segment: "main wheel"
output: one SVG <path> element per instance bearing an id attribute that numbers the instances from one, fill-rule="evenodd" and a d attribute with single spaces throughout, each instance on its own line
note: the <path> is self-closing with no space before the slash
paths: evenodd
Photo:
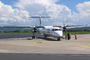
<path id="1" fill-rule="evenodd" d="M 48 35 L 44 35 L 45 39 L 47 36 Z"/>

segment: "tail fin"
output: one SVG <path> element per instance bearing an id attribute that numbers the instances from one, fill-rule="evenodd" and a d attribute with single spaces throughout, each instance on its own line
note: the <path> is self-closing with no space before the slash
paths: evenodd
<path id="1" fill-rule="evenodd" d="M 28 18 L 39 18 L 40 24 L 41 27 L 41 18 L 50 18 L 50 16 L 31 16 Z"/>

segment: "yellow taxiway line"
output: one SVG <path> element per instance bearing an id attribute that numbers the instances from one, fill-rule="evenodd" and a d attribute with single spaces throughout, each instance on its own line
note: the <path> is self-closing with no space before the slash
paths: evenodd
<path id="1" fill-rule="evenodd" d="M 42 42 L 33 42 L 36 43 L 46 43 L 44 41 Z"/>
<path id="2" fill-rule="evenodd" d="M 90 48 L 90 47 L 82 45 L 77 45 L 79 46 L 87 48 Z"/>

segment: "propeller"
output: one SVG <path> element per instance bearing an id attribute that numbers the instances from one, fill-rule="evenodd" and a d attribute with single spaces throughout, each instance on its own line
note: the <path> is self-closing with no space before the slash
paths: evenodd
<path id="1" fill-rule="evenodd" d="M 34 35 L 36 31 L 37 33 L 37 28 L 44 28 L 44 26 L 36 26 L 31 29 L 33 29 L 32 33 L 33 33 L 32 39 L 35 39 L 35 35 Z"/>
<path id="2" fill-rule="evenodd" d="M 63 30 L 66 31 L 66 27 L 74 27 L 83 26 L 87 26 L 85 25 L 65 25 L 65 23 L 63 23 Z"/>
<path id="3" fill-rule="evenodd" d="M 63 23 L 63 31 L 65 32 L 65 36 L 66 36 L 67 28 L 65 27 L 75 27 L 82 26 L 86 26 L 84 25 L 65 25 L 65 23 Z"/>
<path id="4" fill-rule="evenodd" d="M 64 22 L 63 25 L 63 31 L 66 31 L 66 27 Z"/>

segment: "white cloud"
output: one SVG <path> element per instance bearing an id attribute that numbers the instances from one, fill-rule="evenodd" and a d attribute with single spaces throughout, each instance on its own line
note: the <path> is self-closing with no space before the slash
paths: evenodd
<path id="1" fill-rule="evenodd" d="M 25 9 L 26 6 L 30 5 L 37 4 L 45 6 L 47 5 L 51 5 L 59 0 L 19 0 L 19 2 L 15 4 L 15 6 L 21 8 L 21 9 Z M 37 8 L 36 6 L 35 8 Z M 32 7 L 33 7 L 33 6 L 32 5 Z"/>
<path id="2" fill-rule="evenodd" d="M 22 21 L 24 23 L 27 21 L 23 21 L 28 18 L 29 14 L 28 16 L 29 13 L 26 11 L 19 10 L 17 9 L 13 9 L 12 6 L 3 4 L 0 0 L 0 24 L 3 25 L 11 25 L 9 24 L 13 25 L 17 24 L 16 25 L 21 23 L 22 25 Z"/>
<path id="3" fill-rule="evenodd" d="M 77 23 L 75 22 L 85 24 L 89 24 L 90 20 L 90 0 L 89 2 L 79 3 L 80 4 L 76 5 L 77 9 L 79 12 L 80 13 L 75 13 L 75 11 L 72 17 L 74 22 Z"/>
<path id="4" fill-rule="evenodd" d="M 48 24 L 49 22 L 50 24 L 49 25 L 56 25 L 55 21 L 56 22 L 60 22 L 58 25 L 63 22 L 63 20 L 67 21 L 65 20 L 70 20 L 71 18 L 71 11 L 67 6 L 63 5 L 56 4 L 57 1 L 58 3 L 58 0 L 19 0 L 19 2 L 17 2 L 14 6 L 18 7 L 19 9 L 28 11 L 30 16 L 36 16 L 34 15 L 43 16 L 48 16 L 48 15 L 52 17 L 51 19 L 48 19 Z M 46 22 L 42 24 L 44 25 L 48 25 L 46 24 L 47 22 L 43 21 Z M 45 20 L 47 19 L 42 19 Z M 34 20 L 33 22 L 35 22 Z M 52 22 L 53 23 L 51 23 L 51 22 Z"/>
<path id="5" fill-rule="evenodd" d="M 89 12 L 90 14 L 90 0 L 89 2 L 79 3 L 77 6 L 77 10 L 80 12 Z"/>
<path id="6" fill-rule="evenodd" d="M 35 25 L 37 22 L 38 21 L 40 20 L 33 19 L 29 19 L 28 16 L 48 16 L 48 15 L 52 17 L 49 19 L 50 18 L 46 19 L 42 19 L 42 25 L 61 25 L 65 20 L 65 23 L 70 24 L 86 24 L 90 22 L 90 1 L 88 2 L 80 3 L 76 5 L 77 9 L 79 12 L 80 13 L 71 12 L 71 11 L 68 7 L 64 5 L 57 4 L 55 3 L 59 1 L 57 0 L 19 0 L 19 2 L 17 2 L 13 5 L 19 8 L 17 9 L 13 9 L 12 6 L 3 4 L 0 0 L 0 18 L 1 16 L 0 21 L 1 21 L 0 23 L 3 22 L 3 24 L 9 24 L 9 22 L 12 26 L 12 24 L 15 25 L 30 25 L 28 24 Z M 39 22 L 38 23 L 39 25 Z"/>
<path id="7" fill-rule="evenodd" d="M 77 10 L 81 13 L 78 13 L 83 17 L 90 17 L 90 0 L 89 2 L 85 2 L 81 4 L 80 2 L 77 6 Z"/>

